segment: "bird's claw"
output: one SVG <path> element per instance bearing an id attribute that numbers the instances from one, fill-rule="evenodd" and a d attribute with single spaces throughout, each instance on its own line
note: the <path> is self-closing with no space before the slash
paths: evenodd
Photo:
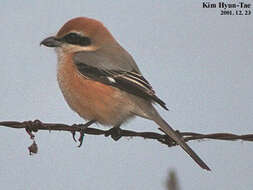
<path id="1" fill-rule="evenodd" d="M 80 136 L 78 140 L 80 143 L 78 146 L 78 147 L 82 147 L 81 146 L 83 142 L 84 137 L 85 129 L 87 129 L 88 125 L 87 127 L 86 124 L 75 124 L 71 126 L 73 127 L 81 129 L 80 130 Z M 73 140 L 76 142 L 77 142 L 76 137 L 75 139 L 76 132 L 75 131 L 71 131 Z"/>
<path id="2" fill-rule="evenodd" d="M 80 132 L 80 136 L 78 140 L 79 142 L 78 148 L 79 147 L 81 147 L 83 142 L 84 136 L 84 130 L 81 130 Z"/>
<path id="3" fill-rule="evenodd" d="M 78 146 L 79 147 L 81 147 L 83 142 L 84 136 L 85 133 L 87 128 L 92 124 L 96 122 L 95 120 L 92 120 L 84 124 L 75 124 L 71 126 L 74 127 L 75 127 L 79 129 L 80 131 L 80 136 L 78 140 L 80 143 Z M 72 135 L 74 141 L 76 142 L 75 133 L 75 131 L 71 131 Z"/>
<path id="4" fill-rule="evenodd" d="M 75 131 L 71 131 L 73 140 L 76 142 L 77 142 L 75 137 L 76 133 Z"/>

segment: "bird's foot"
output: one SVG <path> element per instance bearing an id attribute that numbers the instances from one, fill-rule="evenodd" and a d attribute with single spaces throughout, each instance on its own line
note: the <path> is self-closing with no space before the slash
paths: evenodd
<path id="1" fill-rule="evenodd" d="M 84 124 L 76 124 L 72 125 L 72 127 L 79 128 L 80 130 L 80 135 L 78 140 L 80 144 L 79 143 L 78 147 L 81 147 L 83 142 L 84 136 L 85 133 L 87 128 L 92 124 L 96 122 L 95 120 L 92 120 Z M 76 142 L 75 133 L 76 135 L 75 131 L 70 132 L 72 133 L 73 140 Z"/>

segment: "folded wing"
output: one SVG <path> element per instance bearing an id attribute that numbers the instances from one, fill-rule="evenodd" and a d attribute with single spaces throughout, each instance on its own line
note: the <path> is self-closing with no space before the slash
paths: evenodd
<path id="1" fill-rule="evenodd" d="M 135 63 L 131 57 L 129 57 L 129 63 L 131 64 L 121 66 L 122 64 L 122 60 L 127 61 L 121 57 L 115 57 L 111 58 L 105 57 L 101 59 L 101 55 L 97 56 L 94 54 L 100 52 L 80 52 L 74 56 L 74 62 L 80 74 L 81 74 L 87 78 L 100 82 L 107 85 L 110 85 L 117 88 L 129 93 L 157 103 L 165 109 L 168 110 L 165 103 L 159 98 L 155 94 L 155 92 L 150 84 L 141 74 Z M 118 65 L 115 61 L 121 61 Z M 112 65 L 115 64 L 115 66 Z"/>

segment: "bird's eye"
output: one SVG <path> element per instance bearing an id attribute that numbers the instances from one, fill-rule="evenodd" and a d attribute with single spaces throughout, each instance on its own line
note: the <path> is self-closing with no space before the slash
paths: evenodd
<path id="1" fill-rule="evenodd" d="M 63 38 L 66 42 L 70 42 L 70 43 L 75 41 L 79 38 L 78 34 L 74 33 L 70 33 L 63 37 Z"/>
<path id="2" fill-rule="evenodd" d="M 87 46 L 91 45 L 91 41 L 90 38 L 89 38 L 85 36 L 81 36 L 80 34 L 75 33 L 71 32 L 73 33 L 70 33 L 61 38 L 61 40 L 67 43 L 77 45 L 83 46 Z"/>

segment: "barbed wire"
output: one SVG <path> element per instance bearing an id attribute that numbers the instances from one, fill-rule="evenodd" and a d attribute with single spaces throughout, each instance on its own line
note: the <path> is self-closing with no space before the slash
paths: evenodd
<path id="1" fill-rule="evenodd" d="M 78 141 L 79 141 L 79 148 L 82 144 L 84 135 L 103 135 L 106 137 L 110 137 L 116 141 L 122 137 L 142 137 L 145 139 L 152 139 L 157 141 L 170 147 L 173 146 L 177 146 L 176 142 L 167 135 L 153 132 L 139 132 L 121 129 L 119 128 L 112 128 L 108 130 L 104 130 L 91 127 L 87 127 L 94 122 L 89 122 L 85 124 L 76 124 L 70 125 L 58 123 L 44 123 L 38 120 L 32 121 L 25 121 L 21 122 L 15 121 L 4 121 L 0 122 L 0 126 L 8 127 L 12 128 L 21 129 L 25 129 L 29 135 L 32 140 L 35 136 L 34 133 L 40 130 L 57 131 L 67 131 L 72 133 L 72 138 L 76 141 L 75 135 L 78 131 L 80 134 Z M 238 140 L 247 141 L 253 141 L 253 134 L 240 135 L 229 133 L 217 133 L 205 134 L 190 132 L 184 132 L 176 131 L 184 140 L 185 142 L 195 140 L 206 139 L 210 139 L 232 141 Z M 29 148 L 30 152 L 37 152 L 37 145 L 34 140 L 34 142 Z"/>

